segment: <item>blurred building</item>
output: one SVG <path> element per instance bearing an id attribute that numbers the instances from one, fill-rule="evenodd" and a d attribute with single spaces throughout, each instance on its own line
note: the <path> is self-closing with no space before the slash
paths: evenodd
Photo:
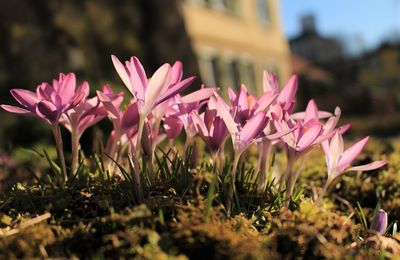
<path id="1" fill-rule="evenodd" d="M 377 49 L 365 54 L 361 59 L 359 67 L 358 78 L 360 84 L 369 88 L 374 91 L 385 90 L 398 90 L 400 86 L 400 43 L 396 44 L 383 44 Z"/>
<path id="2" fill-rule="evenodd" d="M 295 54 L 312 62 L 322 65 L 338 61 L 343 55 L 343 49 L 341 43 L 335 38 L 329 37 L 325 37 L 319 34 L 316 28 L 315 16 L 311 15 L 308 15 L 301 18 L 302 32 L 296 37 L 292 38 L 289 42 L 291 51 Z"/>
<path id="3" fill-rule="evenodd" d="M 290 64 L 290 56 L 287 41 L 283 35 L 280 20 L 279 4 L 277 0 L 185 0 L 182 7 L 187 33 L 191 39 L 194 50 L 198 58 L 200 74 L 203 82 L 208 86 L 232 86 L 237 88 L 242 82 L 255 92 L 260 92 L 262 88 L 262 71 L 267 70 L 275 72 L 281 80 L 286 81 L 291 71 Z"/>

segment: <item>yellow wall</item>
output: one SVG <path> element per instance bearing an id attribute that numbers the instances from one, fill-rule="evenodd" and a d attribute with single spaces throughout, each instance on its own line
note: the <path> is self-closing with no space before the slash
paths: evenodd
<path id="1" fill-rule="evenodd" d="M 256 4 L 256 0 L 238 0 L 238 14 L 221 10 L 217 10 L 205 5 L 197 4 L 192 1 L 183 1 L 182 9 L 185 21 L 185 25 L 195 50 L 199 56 L 216 55 L 228 60 L 232 58 L 238 59 L 244 62 L 250 62 L 254 64 L 257 92 L 261 92 L 262 88 L 262 71 L 270 67 L 275 67 L 280 77 L 281 81 L 285 82 L 288 78 L 290 73 L 289 52 L 288 44 L 282 33 L 279 8 L 277 0 L 266 0 L 269 8 L 270 22 L 266 26 L 260 23 Z"/>

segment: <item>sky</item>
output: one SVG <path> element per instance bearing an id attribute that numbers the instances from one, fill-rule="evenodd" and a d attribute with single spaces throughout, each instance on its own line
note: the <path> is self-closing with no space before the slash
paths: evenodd
<path id="1" fill-rule="evenodd" d="M 400 35 L 400 0 L 280 0 L 281 7 L 283 28 L 285 33 L 289 38 L 297 35 L 301 30 L 299 19 L 302 15 L 309 14 L 314 14 L 316 18 L 317 29 L 322 35 L 329 36 L 340 36 L 348 46 L 350 53 L 359 49 L 370 49 L 376 47 L 384 38 L 388 38 L 396 33 Z"/>

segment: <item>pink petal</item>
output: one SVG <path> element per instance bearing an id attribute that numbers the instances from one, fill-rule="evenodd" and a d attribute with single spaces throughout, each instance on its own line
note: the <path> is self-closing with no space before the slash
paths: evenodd
<path id="1" fill-rule="evenodd" d="M 51 102 L 45 101 L 40 101 L 37 106 L 37 108 L 38 112 L 50 121 L 50 122 L 55 123 L 58 118 L 59 115 L 58 114 L 57 108 Z"/>
<path id="2" fill-rule="evenodd" d="M 206 127 L 205 123 L 202 118 L 201 118 L 197 112 L 198 111 L 193 111 L 190 115 L 190 116 L 192 120 L 196 130 L 200 136 L 204 137 L 209 136 L 208 128 Z"/>
<path id="3" fill-rule="evenodd" d="M 34 114 L 30 111 L 26 109 L 14 106 L 6 105 L 0 105 L 0 107 L 9 112 L 14 113 L 25 115 L 32 115 Z"/>
<path id="4" fill-rule="evenodd" d="M 237 106 L 237 96 L 236 94 L 230 86 L 228 89 L 228 97 L 232 106 Z"/>
<path id="5" fill-rule="evenodd" d="M 278 96 L 278 94 L 273 94 L 270 92 L 266 92 L 268 93 L 264 93 L 264 95 L 260 97 L 260 98 L 257 102 L 257 106 L 258 106 L 255 112 L 256 113 L 263 111 L 264 111 L 271 106 L 271 104 L 275 101 Z"/>
<path id="6" fill-rule="evenodd" d="M 266 71 L 264 71 L 263 74 L 263 91 L 266 92 L 272 92 L 273 94 L 277 94 L 279 90 L 279 87 L 276 75 L 274 73 L 270 73 Z"/>
<path id="7" fill-rule="evenodd" d="M 305 113 L 304 122 L 308 122 L 308 121 L 313 119 L 316 120 L 320 119 L 319 118 L 318 113 L 318 108 L 314 100 L 312 98 L 308 103 L 307 107 L 306 108 Z"/>
<path id="8" fill-rule="evenodd" d="M 338 107 L 335 108 L 334 116 L 331 116 L 325 124 L 323 128 L 324 132 L 333 131 L 339 121 L 341 114 L 341 109 Z"/>
<path id="9" fill-rule="evenodd" d="M 277 101 L 280 103 L 285 103 L 294 101 L 295 96 L 297 91 L 298 83 L 298 81 L 297 76 L 293 75 L 286 84 L 279 95 Z"/>
<path id="10" fill-rule="evenodd" d="M 102 103 L 104 107 L 107 111 L 109 115 L 112 119 L 117 119 L 121 117 L 121 113 L 119 109 L 119 107 L 115 106 L 115 105 L 109 97 L 103 93 L 99 91 L 97 91 L 97 95 L 99 99 Z"/>
<path id="11" fill-rule="evenodd" d="M 292 128 L 290 129 L 286 129 L 281 131 L 277 131 L 275 134 L 267 135 L 266 138 L 272 141 L 275 140 L 276 140 L 285 136 L 293 132 L 296 128 Z"/>
<path id="12" fill-rule="evenodd" d="M 328 159 L 329 165 L 329 166 L 331 169 L 336 168 L 339 162 L 339 160 L 343 153 L 344 149 L 344 144 L 343 139 L 339 131 L 336 131 L 335 135 L 333 137 L 330 142 L 329 149 L 328 153 L 326 155 Z"/>
<path id="13" fill-rule="evenodd" d="M 158 97 L 163 94 L 166 90 L 168 88 L 171 77 L 171 67 L 170 65 L 166 63 L 157 70 L 153 75 L 149 81 L 145 94 L 145 100 L 144 98 L 145 103 L 143 109 L 141 110 L 144 110 L 139 112 L 143 114 L 143 115 L 147 115 L 155 105 L 157 98 Z"/>
<path id="14" fill-rule="evenodd" d="M 240 141 L 241 141 L 247 144 L 250 142 L 260 134 L 266 125 L 268 121 L 268 119 L 265 114 L 264 112 L 260 112 L 254 116 L 249 120 L 247 122 L 241 130 L 240 133 Z"/>
<path id="15" fill-rule="evenodd" d="M 20 89 L 13 89 L 10 91 L 12 95 L 18 102 L 29 110 L 33 112 L 35 108 L 37 103 L 40 101 L 37 96 L 36 93 L 28 90 Z"/>
<path id="16" fill-rule="evenodd" d="M 305 132 L 300 138 L 297 143 L 297 150 L 301 151 L 307 148 L 311 145 L 313 144 L 313 143 L 320 134 L 322 129 L 322 126 L 320 125 L 314 125 Z"/>
<path id="17" fill-rule="evenodd" d="M 142 101 L 146 100 L 146 90 L 148 86 L 148 82 L 146 74 L 144 69 L 137 57 L 133 56 L 127 64 L 130 74 L 130 80 L 132 88 L 131 92 L 133 93 L 133 94 L 137 99 Z"/>
<path id="18" fill-rule="evenodd" d="M 69 103 L 72 98 L 74 97 L 76 88 L 76 78 L 74 73 L 70 73 L 62 77 L 61 76 L 59 77 L 63 79 L 59 81 L 59 87 L 57 92 L 58 96 L 60 96 L 61 99 L 63 104 Z"/>
<path id="19" fill-rule="evenodd" d="M 369 137 L 367 136 L 354 144 L 346 150 L 344 152 L 339 160 L 338 169 L 339 172 L 343 172 L 353 161 L 359 154 L 362 150 L 368 141 Z"/>
<path id="20" fill-rule="evenodd" d="M 218 91 L 218 88 L 203 88 L 185 96 L 181 97 L 181 101 L 184 103 L 193 103 L 201 101 L 207 99 L 213 95 L 214 93 Z"/>
<path id="21" fill-rule="evenodd" d="M 138 103 L 134 102 L 127 107 L 122 116 L 121 123 L 121 128 L 122 130 L 126 130 L 138 124 L 139 120 L 139 114 L 137 104 Z"/>
<path id="22" fill-rule="evenodd" d="M 115 68 L 118 74 L 127 88 L 133 93 L 133 89 L 131 83 L 130 78 L 127 72 L 125 67 L 119 60 L 116 56 L 112 55 L 111 54 L 112 61 Z"/>
<path id="23" fill-rule="evenodd" d="M 176 61 L 172 67 L 171 72 L 172 72 L 171 79 L 171 84 L 175 84 L 182 80 L 183 72 L 183 66 L 181 61 Z"/>
<path id="24" fill-rule="evenodd" d="M 240 110 L 245 110 L 249 108 L 249 98 L 247 89 L 245 85 L 243 84 L 241 84 L 238 96 L 237 102 L 237 106 L 238 106 L 242 109 Z"/>
<path id="25" fill-rule="evenodd" d="M 176 116 L 167 116 L 164 121 L 164 129 L 168 138 L 170 139 L 174 139 L 178 137 L 180 134 L 183 128 L 183 122 Z"/>
<path id="26" fill-rule="evenodd" d="M 229 132 L 230 132 L 232 136 L 235 136 L 239 131 L 235 122 L 233 118 L 228 109 L 228 107 L 221 97 L 218 95 L 216 94 L 210 98 L 210 102 L 211 100 L 215 100 L 216 108 L 219 114 L 225 123 Z"/>
<path id="27" fill-rule="evenodd" d="M 374 161 L 374 162 L 364 165 L 363 165 L 352 167 L 346 170 L 346 172 L 349 171 L 369 171 L 377 169 L 382 167 L 386 165 L 388 163 L 385 161 Z"/>
<path id="28" fill-rule="evenodd" d="M 157 99 L 154 105 L 155 106 L 156 106 L 167 99 L 177 94 L 188 87 L 194 81 L 196 77 L 190 77 L 188 78 L 183 80 L 176 84 L 172 87 L 168 88 L 164 93 L 159 93 L 161 94 Z"/>

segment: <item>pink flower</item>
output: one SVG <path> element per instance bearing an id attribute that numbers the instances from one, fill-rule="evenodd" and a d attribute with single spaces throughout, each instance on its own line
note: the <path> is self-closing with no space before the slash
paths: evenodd
<path id="1" fill-rule="evenodd" d="M 126 86 L 134 96 L 137 101 L 139 113 L 141 116 L 146 117 L 154 107 L 186 88 L 194 81 L 195 77 L 190 77 L 181 81 L 182 75 L 182 65 L 179 61 L 172 67 L 167 63 L 163 65 L 154 73 L 152 77 L 148 80 L 143 67 L 139 60 L 135 57 L 131 57 L 130 61 L 126 61 L 124 66 L 113 54 L 112 56 L 112 61 L 119 75 Z"/>
<path id="2" fill-rule="evenodd" d="M 199 135 L 202 139 L 207 145 L 209 150 L 213 153 L 217 153 L 221 149 L 221 145 L 222 145 L 228 133 L 226 126 L 222 118 L 217 115 L 217 110 L 211 110 L 207 107 L 203 114 L 199 115 L 197 111 L 193 111 L 190 115 L 191 119 L 196 130 Z"/>
<path id="3" fill-rule="evenodd" d="M 362 150 L 366 144 L 369 138 L 368 136 L 362 139 L 351 146 L 346 150 L 344 150 L 344 144 L 342 136 L 338 130 L 336 132 L 328 144 L 323 146 L 324 153 L 325 153 L 328 172 L 328 179 L 327 183 L 329 183 L 337 177 L 348 171 L 368 171 L 377 169 L 382 167 L 388 163 L 385 161 L 376 161 L 365 165 L 350 167 L 352 162 L 353 162 Z"/>
<path id="4" fill-rule="evenodd" d="M 261 111 L 253 116 L 242 125 L 238 124 L 234 121 L 234 117 L 230 113 L 229 108 L 222 98 L 216 93 L 210 100 L 215 104 L 218 114 L 223 120 L 228 130 L 231 135 L 235 153 L 240 154 L 252 143 L 254 142 L 256 138 L 260 135 L 262 131 L 265 127 L 268 122 L 265 112 Z"/>
<path id="5" fill-rule="evenodd" d="M 191 114 L 194 112 L 198 112 L 200 109 L 215 92 L 218 91 L 218 88 L 206 88 L 205 89 L 203 85 L 202 88 L 187 95 L 182 97 L 178 94 L 176 97 L 176 104 L 170 107 L 167 112 L 164 122 L 164 127 L 167 127 L 169 132 L 172 127 L 171 122 L 177 126 L 176 133 L 179 129 L 179 125 L 182 124 L 186 132 L 186 135 L 190 138 L 194 137 L 197 132 L 193 123 Z M 175 122 L 179 119 L 182 122 Z"/>
<path id="6" fill-rule="evenodd" d="M 108 86 L 103 89 L 103 92 L 97 91 L 97 95 L 113 124 L 114 130 L 120 134 L 122 134 L 134 127 L 137 126 L 139 118 L 139 114 L 137 102 L 131 102 L 125 110 L 121 110 L 120 106 L 123 100 L 123 92 L 117 93 L 113 93 L 111 89 Z"/>
<path id="7" fill-rule="evenodd" d="M 271 91 L 266 91 L 258 100 L 248 92 L 246 87 L 243 83 L 237 95 L 231 88 L 228 88 L 228 95 L 232 106 L 231 110 L 235 115 L 235 121 L 242 124 L 250 118 L 255 114 L 262 111 L 266 112 L 270 105 L 275 101 L 278 96 L 278 94 Z"/>
<path id="8" fill-rule="evenodd" d="M 7 105 L 1 105 L 2 108 L 10 112 L 26 115 L 35 115 L 41 118 L 50 124 L 58 124 L 61 115 L 70 109 L 78 105 L 82 99 L 84 99 L 88 94 L 89 88 L 86 82 L 82 83 L 77 89 L 76 84 L 75 74 L 72 73 L 66 74 L 61 73 L 58 80 L 53 80 L 53 84 L 45 83 L 47 82 L 41 84 L 37 87 L 36 92 L 22 89 L 12 89 L 11 93 L 13 96 L 22 107 L 18 107 Z"/>
<path id="9" fill-rule="evenodd" d="M 84 99 L 75 107 L 66 112 L 61 118 L 60 121 L 70 132 L 76 134 L 79 139 L 86 129 L 94 125 L 103 119 L 107 114 L 106 110 L 101 103 L 97 96 L 89 99 Z M 104 86 L 103 91 L 108 88 L 108 86 Z"/>

